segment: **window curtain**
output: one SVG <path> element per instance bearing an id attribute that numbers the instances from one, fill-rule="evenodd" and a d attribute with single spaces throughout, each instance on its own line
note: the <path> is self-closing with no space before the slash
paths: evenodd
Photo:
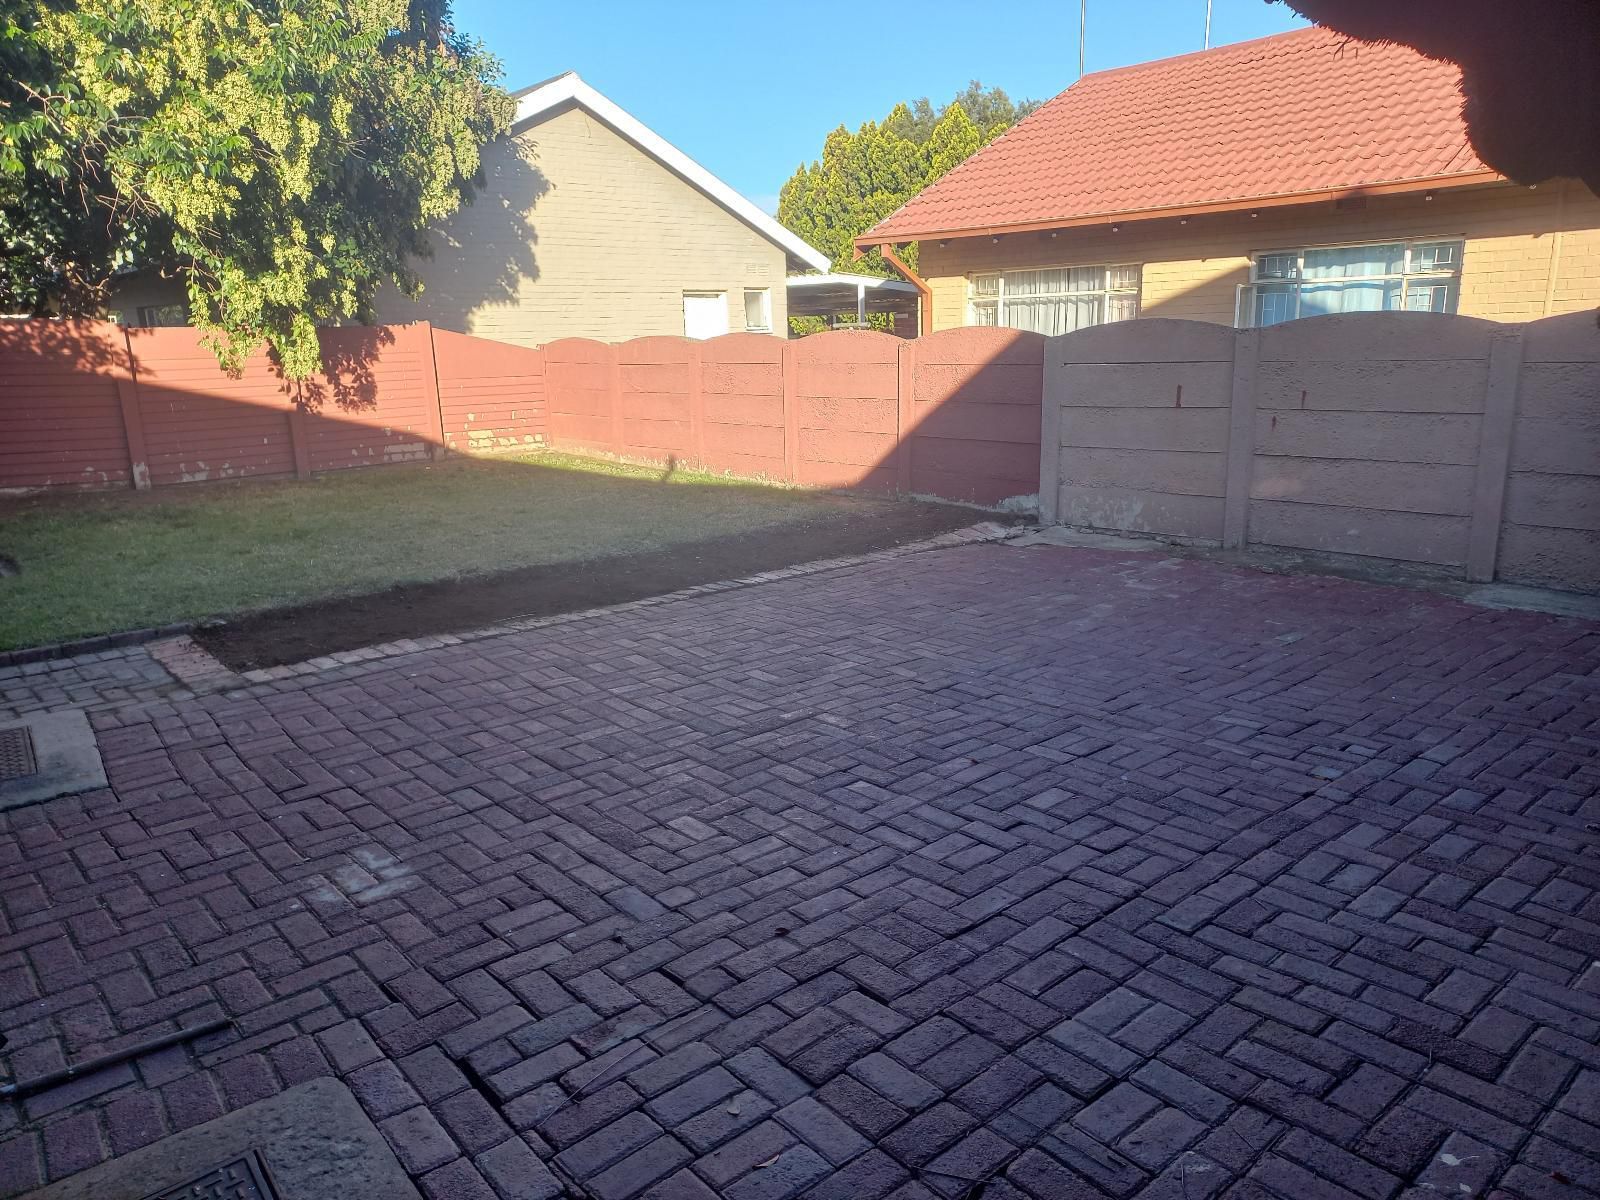
<path id="1" fill-rule="evenodd" d="M 1365 277 L 1399 274 L 1404 270 L 1405 249 L 1402 243 L 1310 249 L 1305 252 L 1300 311 L 1302 317 L 1331 314 L 1395 309 L 1400 307 L 1402 287 L 1399 280 L 1369 279 Z"/>
<path id="2" fill-rule="evenodd" d="M 1400 280 L 1379 280 L 1369 281 L 1346 280 L 1327 284 L 1302 284 L 1300 315 L 1304 317 L 1343 313 L 1399 309 L 1402 286 Z"/>
<path id="3" fill-rule="evenodd" d="M 1104 283 L 1104 269 L 1096 267 L 1081 268 L 1061 268 L 1011 273 L 1005 276 L 1004 324 L 1009 327 L 1054 336 L 1099 323 L 1101 298 L 1097 293 Z"/>
<path id="4" fill-rule="evenodd" d="M 1100 298 L 1096 296 L 1073 297 L 1013 298 L 1008 294 L 1005 307 L 1005 324 L 1012 328 L 1032 331 L 1052 336 L 1072 331 L 1099 323 Z"/>
<path id="5" fill-rule="evenodd" d="M 1404 267 L 1404 244 L 1397 244 L 1310 249 L 1304 252 L 1304 276 L 1305 280 L 1332 279 L 1347 279 L 1401 273 Z"/>

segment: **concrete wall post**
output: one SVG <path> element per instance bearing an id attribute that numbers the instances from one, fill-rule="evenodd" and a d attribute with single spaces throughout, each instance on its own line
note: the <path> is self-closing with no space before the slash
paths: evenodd
<path id="1" fill-rule="evenodd" d="M 705 435 L 706 413 L 702 344 L 698 341 L 692 341 L 687 348 L 688 404 L 690 431 L 690 453 L 695 465 L 701 467 L 706 466 L 706 452 Z"/>
<path id="2" fill-rule="evenodd" d="M 148 490 L 151 486 L 148 453 L 139 403 L 136 370 L 130 338 L 126 327 L 119 327 L 124 357 L 119 361 L 113 356 L 118 395 L 129 458 L 129 478 L 134 490 Z"/>
<path id="3" fill-rule="evenodd" d="M 608 344 L 606 348 L 607 390 L 609 413 L 609 451 L 619 457 L 625 454 L 621 369 L 621 344 Z"/>
<path id="4" fill-rule="evenodd" d="M 1047 339 L 1044 352 L 1042 395 L 1042 415 L 1039 481 L 1039 515 L 1041 525 L 1055 524 L 1058 519 L 1062 433 L 1062 407 L 1065 400 L 1066 378 L 1064 367 L 1064 347 L 1062 339 L 1068 334 Z"/>
<path id="5" fill-rule="evenodd" d="M 444 414 L 441 402 L 435 348 L 433 340 L 431 323 L 424 321 L 414 326 L 416 336 L 419 342 L 419 359 L 420 383 L 424 394 L 429 425 L 428 433 L 432 442 L 429 456 L 435 461 L 446 455 Z"/>
<path id="6" fill-rule="evenodd" d="M 1474 479 L 1466 571 L 1468 581 L 1489 582 L 1495 575 L 1517 406 L 1517 394 L 1523 354 L 1523 335 L 1521 326 L 1495 332 L 1490 339 L 1488 376 Z"/>
<path id="7" fill-rule="evenodd" d="M 1223 547 L 1232 549 L 1244 547 L 1248 539 L 1248 523 L 1255 436 L 1257 377 L 1260 349 L 1260 334 L 1255 328 L 1237 331 L 1234 340 L 1234 358 L 1232 374 L 1224 511 Z"/>
<path id="8" fill-rule="evenodd" d="M 911 493 L 913 485 L 912 472 L 912 460 L 914 433 L 916 352 L 917 344 L 914 340 L 906 340 L 898 347 L 897 370 L 897 410 L 896 443 L 897 491 L 903 495 Z"/>
<path id="9" fill-rule="evenodd" d="M 781 392 L 784 438 L 784 478 L 791 483 L 799 482 L 798 464 L 799 460 L 799 417 L 797 349 L 800 343 L 786 340 L 781 351 Z"/>

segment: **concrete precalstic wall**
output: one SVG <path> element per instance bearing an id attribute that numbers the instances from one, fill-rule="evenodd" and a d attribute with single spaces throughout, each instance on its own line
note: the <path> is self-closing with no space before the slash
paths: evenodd
<path id="1" fill-rule="evenodd" d="M 569 338 L 546 346 L 551 444 L 655 463 L 675 463 L 817 487 L 848 487 L 888 493 L 925 494 L 989 505 L 1036 492 L 1040 405 L 1045 338 L 1035 334 L 989 329 L 962 329 L 911 342 L 876 332 L 836 331 L 790 342 L 741 333 L 703 341 L 657 336 L 614 345 Z"/>
<path id="2" fill-rule="evenodd" d="M 200 332 L 189 328 L 130 329 L 110 323 L 33 320 L 0 322 L 0 488 L 152 486 L 219 479 L 283 476 L 431 458 L 443 448 L 492 449 L 545 444 L 543 355 L 535 351 L 433 330 L 427 324 L 321 330 L 325 371 L 300 382 L 285 380 L 264 348 L 250 355 L 236 375 L 222 371 Z"/>
<path id="3" fill-rule="evenodd" d="M 991 504 L 1038 492 L 1043 518 L 1091 528 L 1416 561 L 1468 576 L 1600 591 L 1600 329 L 1588 311 L 1517 326 L 1439 314 L 1387 313 L 1323 317 L 1244 332 L 1205 322 L 1153 319 L 1099 326 L 1051 339 L 1006 329 L 956 328 L 910 342 L 872 332 L 832 332 L 793 342 L 743 333 L 707 340 L 652 336 L 618 344 L 563 338 L 538 351 L 414 325 L 324 331 L 325 375 L 286 383 L 263 353 L 234 377 L 221 372 L 196 331 L 54 321 L 0 322 L 0 487 L 132 486 L 292 474 L 429 457 L 445 447 L 470 450 L 542 445 L 823 487 L 849 487 Z"/>
<path id="4" fill-rule="evenodd" d="M 1255 544 L 1427 563 L 1465 576 L 1600 591 L 1600 333 L 1593 313 L 1572 314 L 1515 326 L 1456 316 L 1387 313 L 1315 318 L 1246 332 L 1188 320 L 1149 320 L 1095 327 L 1048 341 L 1040 496 L 1045 519 L 1093 528 L 1189 538 L 1235 546 Z"/>

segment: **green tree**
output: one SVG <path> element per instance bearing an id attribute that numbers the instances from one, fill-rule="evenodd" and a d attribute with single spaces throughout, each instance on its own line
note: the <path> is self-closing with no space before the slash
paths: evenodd
<path id="1" fill-rule="evenodd" d="M 960 105 L 982 133 L 985 142 L 1024 118 L 1041 105 L 1043 101 L 1029 100 L 1013 102 L 1005 91 L 998 87 L 986 88 L 979 80 L 973 80 L 944 107 L 937 107 L 925 96 L 907 106 L 909 121 L 899 132 L 920 144 L 928 141 L 934 128 L 950 105 Z"/>
<path id="2" fill-rule="evenodd" d="M 975 80 L 962 93 L 937 110 L 927 98 L 896 106 L 882 122 L 868 121 L 853 133 L 842 125 L 827 136 L 821 159 L 800 166 L 780 191 L 778 218 L 785 226 L 831 257 L 833 269 L 888 276 L 895 273 L 876 249 L 855 260 L 853 240 L 1035 108 L 1037 101 L 1012 102 L 1000 88 L 986 89 Z M 917 262 L 915 245 L 902 255 L 912 267 Z"/>
<path id="3" fill-rule="evenodd" d="M 208 330 L 223 365 L 234 366 L 263 338 L 274 348 L 287 375 L 301 378 L 320 366 L 316 326 L 341 319 L 371 320 L 374 295 L 386 283 L 414 295 L 419 282 L 407 263 L 426 251 L 425 229 L 472 197 L 483 145 L 508 128 L 514 102 L 497 85 L 499 63 L 451 26 L 448 0 L 0 0 L 0 310 L 94 313 L 117 267 L 131 265 L 177 272 L 186 284 L 194 323 Z"/>

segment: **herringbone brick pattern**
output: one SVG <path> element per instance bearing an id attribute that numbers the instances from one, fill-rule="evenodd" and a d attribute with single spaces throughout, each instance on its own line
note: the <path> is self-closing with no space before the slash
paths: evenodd
<path id="1" fill-rule="evenodd" d="M 8 1196 L 319 1074 L 346 1079 L 428 1196 L 861 1200 L 1277 1197 L 1574 1196 L 1600 1194 L 1600 856 L 1600 629 L 1577 621 L 1477 610 L 1426 594 L 1093 550 L 976 548 L 933 553 L 447 648 L 233 694 L 114 710 L 97 717 L 113 789 L 4 815 L 0 1015 L 12 1072 L 23 1077 L 178 1022 L 228 1013 L 237 1030 L 39 1095 L 0 1114 L 0 1189 Z"/>

